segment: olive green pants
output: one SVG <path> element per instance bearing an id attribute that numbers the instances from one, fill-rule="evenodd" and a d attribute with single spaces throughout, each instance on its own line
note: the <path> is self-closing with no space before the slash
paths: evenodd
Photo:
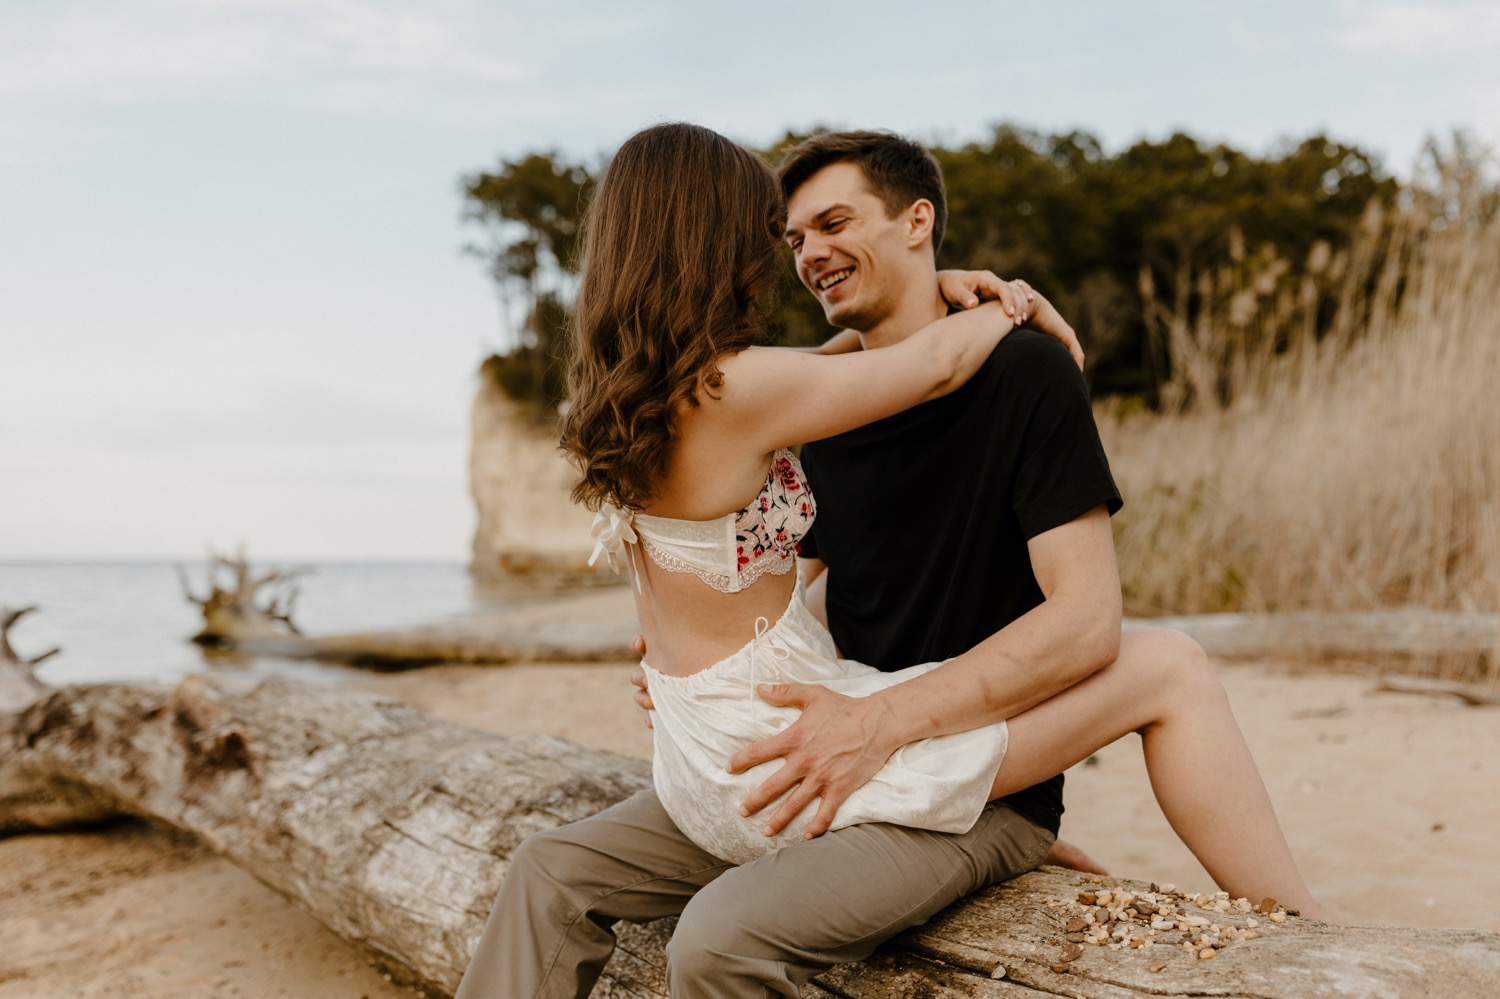
<path id="1" fill-rule="evenodd" d="M 585 999 L 613 952 L 615 921 L 643 922 L 673 915 L 681 916 L 668 950 L 668 981 L 676 999 L 798 997 L 800 985 L 831 966 L 865 958 L 884 940 L 929 918 L 963 896 L 1037 867 L 1055 837 L 1003 805 L 990 804 L 968 834 L 948 835 L 883 824 L 854 825 L 735 867 L 699 849 L 676 829 L 654 793 L 648 790 L 585 820 L 529 836 L 514 852 L 484 933 L 454 999 Z"/>

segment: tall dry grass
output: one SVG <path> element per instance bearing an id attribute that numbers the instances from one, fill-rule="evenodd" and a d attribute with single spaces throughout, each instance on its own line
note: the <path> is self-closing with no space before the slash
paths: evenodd
<path id="1" fill-rule="evenodd" d="M 1500 610 L 1500 221 L 1495 217 L 1494 188 L 1474 183 L 1480 173 L 1405 192 L 1403 210 L 1385 215 L 1372 207 L 1350 249 L 1338 255 L 1318 246 L 1299 277 L 1270 251 L 1235 252 L 1234 265 L 1196 281 L 1192 315 L 1176 300 L 1151 313 L 1177 373 L 1162 413 L 1132 412 L 1119 403 L 1099 406 L 1099 423 L 1127 504 L 1115 525 L 1127 610 L 1136 614 L 1301 610 L 1364 610 L 1406 605 L 1455 610 Z"/>

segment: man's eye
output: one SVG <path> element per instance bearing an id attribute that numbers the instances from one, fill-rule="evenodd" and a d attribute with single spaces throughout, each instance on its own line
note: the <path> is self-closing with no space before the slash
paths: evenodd
<path id="1" fill-rule="evenodd" d="M 802 239 L 794 239 L 789 242 L 790 249 L 795 253 L 800 251 L 802 244 Z"/>
<path id="2" fill-rule="evenodd" d="M 828 221 L 825 226 L 825 231 L 836 231 L 844 226 L 848 220 L 844 218 L 837 218 Z"/>

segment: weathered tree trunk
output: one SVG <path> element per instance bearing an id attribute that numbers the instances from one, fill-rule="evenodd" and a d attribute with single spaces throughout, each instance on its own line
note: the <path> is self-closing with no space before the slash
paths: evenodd
<path id="1" fill-rule="evenodd" d="M 191 639 L 201 645 L 230 646 L 249 640 L 274 640 L 301 636 L 291 617 L 300 590 L 298 581 L 304 573 L 298 570 L 275 570 L 257 575 L 253 572 L 242 549 L 234 558 L 210 552 L 207 568 L 207 593 L 200 597 L 193 592 L 184 569 L 179 565 L 177 569 L 184 597 L 199 608 L 204 620 L 203 629 Z M 228 585 L 220 585 L 226 576 Z"/>
<path id="2" fill-rule="evenodd" d="M 547 738 L 508 741 L 443 723 L 414 709 L 370 696 L 282 680 L 245 685 L 193 676 L 176 686 L 128 684 L 67 687 L 0 707 L 0 831 L 13 832 L 118 814 L 141 815 L 191 832 L 308 911 L 396 977 L 440 996 L 454 991 L 512 851 L 528 833 L 583 817 L 649 783 L 645 763 Z M 1082 876 L 1048 869 L 983 893 L 886 946 L 868 962 L 834 970 L 806 989 L 805 996 L 886 997 L 983 997 L 1196 995 L 1275 997 L 1500 996 L 1500 936 L 1478 931 L 1340 927 L 1291 918 L 1279 926 L 1263 918 L 1259 939 L 1234 942 L 1201 961 L 1161 931 L 1153 949 L 1070 948 L 1068 921 L 1080 917 L 1079 890 L 1099 890 Z M 595 996 L 663 997 L 663 950 L 672 922 L 620 928 L 620 947 Z M 1245 927 L 1250 914 L 1210 915 L 1214 920 Z"/>
<path id="3" fill-rule="evenodd" d="M 1405 607 L 1363 612 L 1295 612 L 1256 614 L 1224 613 L 1134 620 L 1134 624 L 1178 629 L 1192 636 L 1213 658 L 1259 658 L 1272 656 L 1302 660 L 1321 660 L 1346 657 L 1399 657 L 1427 659 L 1444 656 L 1500 657 L 1500 613 L 1451 612 Z M 1489 662 L 1481 672 L 1492 672 L 1496 665 Z"/>
<path id="4" fill-rule="evenodd" d="M 25 659 L 16 652 L 10 642 L 10 631 L 21 618 L 36 610 L 35 606 L 15 608 L 0 605 L 0 710 L 30 702 L 40 696 L 49 688 L 35 677 L 33 667 L 61 650 L 53 648 L 35 657 Z"/>

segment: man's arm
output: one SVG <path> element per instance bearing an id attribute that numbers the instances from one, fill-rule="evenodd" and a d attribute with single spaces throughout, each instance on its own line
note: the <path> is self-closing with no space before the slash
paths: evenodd
<path id="1" fill-rule="evenodd" d="M 1114 660 L 1118 653 L 1122 611 L 1119 580 L 1107 510 L 1101 506 L 1074 520 L 1036 536 L 1028 545 L 1036 578 L 1045 601 L 970 651 L 925 675 L 865 698 L 850 698 L 817 686 L 785 684 L 762 686 L 762 697 L 772 704 L 801 707 L 801 718 L 780 734 L 752 745 L 730 758 L 731 772 L 739 772 L 771 759 L 784 758 L 786 764 L 746 799 L 742 814 L 751 815 L 795 787 L 767 823 L 768 833 L 776 834 L 815 798 L 821 799 L 808 836 L 825 832 L 840 804 L 879 769 L 899 747 L 919 739 L 972 729 L 1015 715 L 1078 682 Z"/>

